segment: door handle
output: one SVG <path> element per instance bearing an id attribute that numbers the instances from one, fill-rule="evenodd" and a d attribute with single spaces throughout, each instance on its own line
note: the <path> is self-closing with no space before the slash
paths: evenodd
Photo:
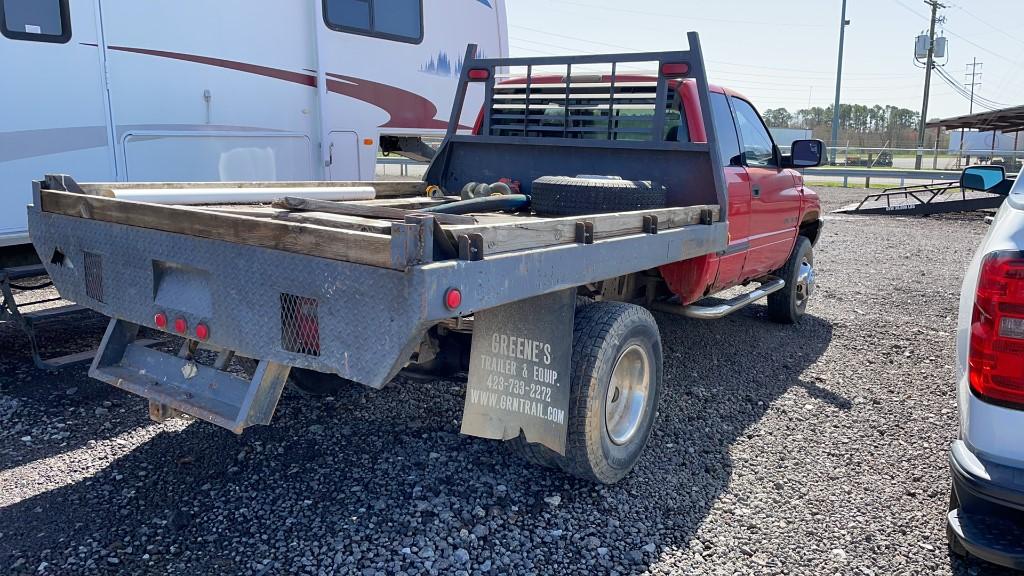
<path id="1" fill-rule="evenodd" d="M 758 185 L 754 185 L 753 187 L 752 185 L 752 194 L 754 198 L 760 197 L 761 189 L 762 188 Z"/>

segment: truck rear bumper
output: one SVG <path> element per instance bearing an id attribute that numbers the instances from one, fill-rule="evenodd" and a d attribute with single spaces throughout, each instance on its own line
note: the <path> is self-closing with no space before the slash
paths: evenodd
<path id="1" fill-rule="evenodd" d="M 955 538 L 973 555 L 990 562 L 1018 569 L 1024 569 L 1024 470 L 1009 467 L 986 461 L 974 455 L 963 441 L 959 440 L 952 445 L 950 458 L 951 476 L 958 506 L 948 513 L 947 522 L 950 529 L 950 537 Z"/>

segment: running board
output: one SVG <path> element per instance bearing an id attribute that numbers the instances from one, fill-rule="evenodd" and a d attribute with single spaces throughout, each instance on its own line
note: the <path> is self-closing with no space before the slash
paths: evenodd
<path id="1" fill-rule="evenodd" d="M 710 306 L 702 306 L 694 304 L 683 306 L 663 301 L 650 303 L 649 308 L 658 311 L 680 315 L 691 318 L 707 320 L 722 318 L 785 287 L 786 283 L 783 279 L 772 277 L 761 283 L 758 287 L 747 293 L 738 296 L 721 304 Z"/>
<path id="2" fill-rule="evenodd" d="M 90 376 L 149 400 L 150 417 L 158 422 L 175 416 L 179 413 L 187 414 L 240 434 L 249 426 L 269 424 L 290 371 L 289 366 L 261 360 L 251 380 L 244 379 L 224 371 L 233 355 L 229 350 L 221 350 L 213 367 L 196 363 L 192 357 L 193 347 L 185 346 L 177 356 L 143 347 L 136 338 L 140 327 L 127 321 L 112 319 L 89 372 Z"/>

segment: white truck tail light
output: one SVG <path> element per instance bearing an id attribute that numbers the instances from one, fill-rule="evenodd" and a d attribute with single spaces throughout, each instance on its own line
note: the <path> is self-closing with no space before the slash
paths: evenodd
<path id="1" fill-rule="evenodd" d="M 969 383 L 974 394 L 987 401 L 1015 408 L 1024 408 L 1024 252 L 1001 251 L 988 254 L 982 262 L 972 317 L 968 363 Z"/>

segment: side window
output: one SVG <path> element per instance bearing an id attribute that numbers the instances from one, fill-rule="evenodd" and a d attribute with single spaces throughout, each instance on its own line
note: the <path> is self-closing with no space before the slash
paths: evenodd
<path id="1" fill-rule="evenodd" d="M 724 166 L 740 166 L 742 159 L 740 155 L 740 148 L 734 120 L 725 94 L 711 92 L 710 96 L 712 112 L 721 160 Z"/>
<path id="2" fill-rule="evenodd" d="M 334 30 L 417 44 L 421 42 L 423 37 L 422 0 L 323 0 L 324 19 L 328 27 Z"/>
<path id="3" fill-rule="evenodd" d="M 774 144 L 763 122 L 752 106 L 745 101 L 733 97 L 731 100 L 736 111 L 736 121 L 741 140 L 744 159 L 748 166 L 760 167 L 775 166 Z"/>
<path id="4" fill-rule="evenodd" d="M 68 0 L 0 0 L 0 34 L 11 39 L 43 42 L 66 43 L 71 39 L 71 30 Z"/>

